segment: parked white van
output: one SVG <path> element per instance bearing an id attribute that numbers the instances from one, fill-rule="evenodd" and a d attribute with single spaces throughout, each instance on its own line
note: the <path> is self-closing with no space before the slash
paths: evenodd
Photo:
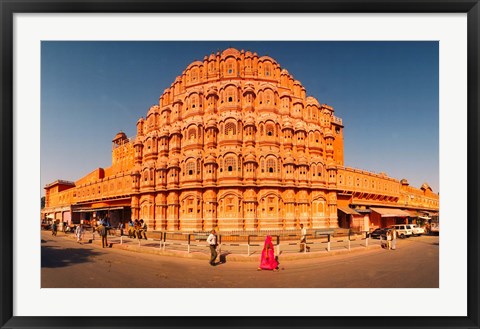
<path id="1" fill-rule="evenodd" d="M 415 235 L 420 235 L 425 233 L 425 232 L 424 228 L 420 227 L 416 224 L 408 224 L 412 230 L 412 234 Z"/>
<path id="2" fill-rule="evenodd" d="M 413 234 L 411 227 L 410 229 L 410 224 L 398 224 L 390 226 L 391 228 L 395 228 L 396 232 L 398 237 L 402 238 L 402 239 Z"/>

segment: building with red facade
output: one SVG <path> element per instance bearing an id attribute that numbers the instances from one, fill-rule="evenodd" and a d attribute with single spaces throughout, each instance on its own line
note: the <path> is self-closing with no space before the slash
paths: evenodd
<path id="1" fill-rule="evenodd" d="M 310 229 L 348 227 L 360 230 L 438 214 L 439 198 L 426 183 L 419 188 L 410 187 L 406 179 L 401 180 L 344 166 L 343 127 L 341 118 L 335 117 L 333 107 L 318 102 L 314 97 L 307 96 L 302 84 L 270 57 L 230 48 L 190 64 L 162 94 L 157 105 L 151 106 L 145 117 L 138 120 L 136 136 L 128 137 L 120 131 L 112 141 L 112 165 L 108 168 L 98 168 L 75 182 L 56 181 L 46 186 L 46 205 L 41 215 L 69 222 L 92 219 L 107 211 L 113 223 L 143 218 L 152 229 L 174 231 L 200 231 L 218 227 L 219 231 L 278 229 L 297 229 L 302 222 Z"/>

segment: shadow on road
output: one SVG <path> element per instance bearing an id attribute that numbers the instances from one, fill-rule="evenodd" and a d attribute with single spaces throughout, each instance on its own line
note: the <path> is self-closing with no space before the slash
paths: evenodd
<path id="1" fill-rule="evenodd" d="M 64 267 L 76 264 L 89 262 L 93 262 L 95 260 L 93 258 L 102 254 L 101 252 L 94 251 L 94 250 L 78 248 L 69 248 L 65 249 L 47 246 L 42 246 L 41 251 L 41 268 L 55 268 Z"/>
<path id="2" fill-rule="evenodd" d="M 222 252 L 220 255 L 219 259 L 219 263 L 217 264 L 223 264 L 227 262 L 227 256 L 231 253 L 229 252 Z"/>

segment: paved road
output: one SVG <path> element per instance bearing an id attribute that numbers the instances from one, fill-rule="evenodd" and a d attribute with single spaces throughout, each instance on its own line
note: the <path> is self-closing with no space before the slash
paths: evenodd
<path id="1" fill-rule="evenodd" d="M 245 287 L 258 288 L 262 287 L 331 288 L 390 288 L 431 288 L 439 286 L 439 236 L 424 236 L 398 240 L 397 250 L 391 251 L 380 249 L 374 249 L 334 256 L 300 260 L 284 261 L 280 258 L 280 270 L 276 272 L 256 270 L 257 263 L 251 262 L 227 262 L 212 268 L 205 260 L 180 258 L 139 253 L 118 249 L 106 249 L 90 244 L 79 244 L 72 240 L 59 236 L 55 238 L 45 231 L 42 234 L 42 262 L 42 288 L 86 288 L 146 288 L 187 287 L 224 288 Z"/>

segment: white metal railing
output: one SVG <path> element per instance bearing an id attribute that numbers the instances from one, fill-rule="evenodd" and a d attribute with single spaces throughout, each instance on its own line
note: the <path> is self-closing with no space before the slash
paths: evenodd
<path id="1" fill-rule="evenodd" d="M 259 230 L 255 230 L 246 231 L 240 230 L 226 233 L 218 234 L 218 250 L 220 254 L 224 247 L 240 247 L 240 253 L 246 252 L 247 256 L 251 256 L 256 248 L 262 248 L 265 237 L 269 235 L 273 238 L 275 254 L 277 257 L 283 250 L 287 252 L 289 246 L 297 246 L 305 253 L 314 248 L 317 251 L 332 251 L 332 247 L 351 250 L 353 242 L 357 246 L 361 246 L 368 247 L 369 243 L 369 237 L 368 232 L 359 232 L 353 233 L 349 230 L 344 230 L 341 234 L 337 231 L 333 230 L 311 230 L 307 237 L 306 242 L 301 242 L 300 230 L 291 230 L 290 232 L 283 230 L 271 230 L 267 231 Z M 155 242 L 153 245 L 150 243 L 149 247 L 157 247 L 166 252 L 167 247 L 179 247 L 191 253 L 193 247 L 205 248 L 205 253 L 208 250 L 206 240 L 210 232 L 205 231 L 187 232 L 159 231 L 149 231 L 160 238 L 139 239 L 136 237 L 132 238 L 127 235 L 120 235 L 120 244 L 135 241 L 139 247 L 146 247 L 145 243 L 149 242 Z M 92 240 L 95 240 L 96 232 L 92 232 Z"/>

